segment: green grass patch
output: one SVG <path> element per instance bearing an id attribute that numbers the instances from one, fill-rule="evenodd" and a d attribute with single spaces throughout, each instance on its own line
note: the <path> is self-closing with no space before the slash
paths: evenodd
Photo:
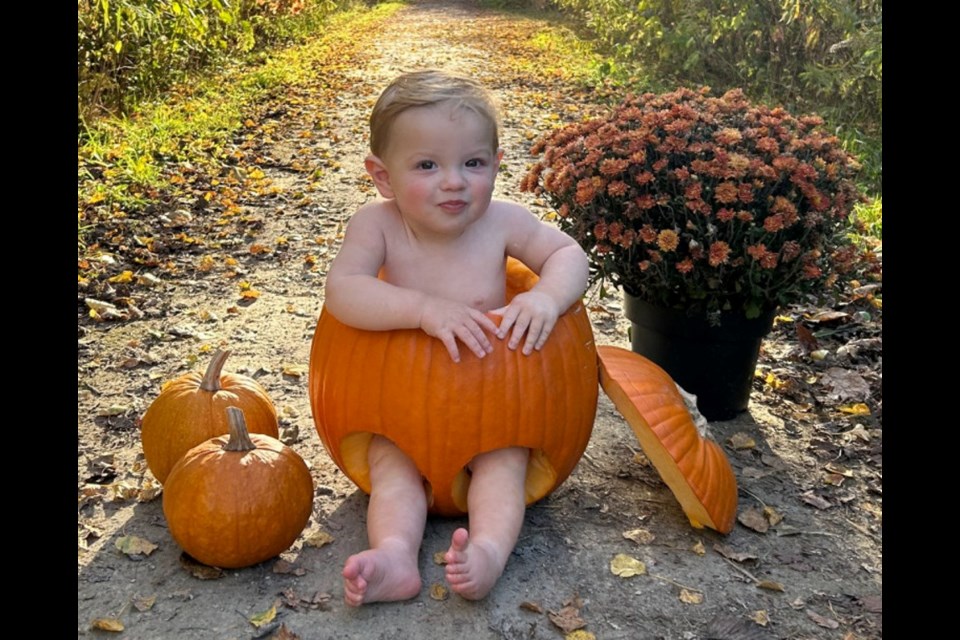
<path id="1" fill-rule="evenodd" d="M 81 128 L 78 137 L 78 205 L 81 211 L 89 204 L 101 204 L 122 208 L 140 207 L 147 201 L 151 192 L 165 187 L 164 167 L 186 161 L 197 167 L 219 161 L 224 143 L 242 127 L 257 105 L 279 92 L 316 82 L 326 64 L 343 60 L 344 46 L 356 46 L 364 34 L 374 32 L 376 26 L 404 6 L 392 1 L 371 8 L 361 7 L 328 16 L 319 35 L 301 44 L 270 52 L 263 52 L 233 63 L 217 73 L 200 73 L 169 91 L 164 100 L 141 105 L 131 116 L 105 118 Z"/>

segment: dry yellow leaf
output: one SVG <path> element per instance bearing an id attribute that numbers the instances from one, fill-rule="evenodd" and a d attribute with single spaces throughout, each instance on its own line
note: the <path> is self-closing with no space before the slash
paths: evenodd
<path id="1" fill-rule="evenodd" d="M 763 514 L 771 526 L 775 526 L 783 520 L 784 516 L 778 512 L 773 508 L 769 506 L 764 506 L 763 510 Z"/>
<path id="2" fill-rule="evenodd" d="M 430 597 L 435 600 L 442 601 L 446 600 L 449 596 L 449 590 L 443 585 L 439 583 L 435 583 L 431 585 L 429 593 Z"/>
<path id="3" fill-rule="evenodd" d="M 782 584 L 778 582 L 770 580 L 761 580 L 757 582 L 756 586 L 763 589 L 781 592 L 785 590 Z"/>
<path id="4" fill-rule="evenodd" d="M 215 267 L 215 262 L 212 256 L 208 255 L 201 256 L 201 258 L 197 266 L 198 270 L 206 272 L 211 270 Z"/>
<path id="5" fill-rule="evenodd" d="M 786 386 L 786 382 L 779 378 L 770 371 L 765 377 L 765 383 L 773 389 L 780 389 Z"/>
<path id="6" fill-rule="evenodd" d="M 264 172 L 258 168 L 248 169 L 248 176 L 252 179 L 257 180 L 262 179 L 266 176 Z"/>
<path id="7" fill-rule="evenodd" d="M 321 530 L 319 530 L 309 535 L 305 540 L 305 544 L 309 546 L 319 548 L 331 543 L 335 540 L 333 536 L 326 532 Z"/>
<path id="8" fill-rule="evenodd" d="M 731 436 L 728 441 L 733 448 L 737 450 L 750 449 L 754 448 L 756 444 L 755 440 L 744 432 L 738 432 Z"/>
<path id="9" fill-rule="evenodd" d="M 247 299 L 255 299 L 259 298 L 262 294 L 258 291 L 253 289 L 249 289 L 241 292 L 241 297 Z"/>
<path id="10" fill-rule="evenodd" d="M 433 560 L 436 565 L 446 565 L 447 563 L 445 557 L 446 551 L 438 551 L 433 554 Z"/>
<path id="11" fill-rule="evenodd" d="M 618 554 L 610 561 L 610 568 L 612 573 L 622 578 L 626 578 L 646 574 L 646 567 L 644 563 L 626 554 Z"/>
<path id="12" fill-rule="evenodd" d="M 302 376 L 305 372 L 304 367 L 300 366 L 290 365 L 285 365 L 282 370 L 283 375 L 298 378 Z"/>
<path id="13" fill-rule="evenodd" d="M 99 618 L 92 621 L 91 626 L 94 629 L 115 632 L 120 632 L 124 630 L 124 626 L 119 619 L 111 618 Z"/>
<path id="14" fill-rule="evenodd" d="M 683 602 L 689 604 L 701 604 L 703 601 L 703 594 L 695 591 L 689 590 L 685 588 L 681 588 L 679 598 Z"/>
<path id="15" fill-rule="evenodd" d="M 158 548 L 157 545 L 136 536 L 123 536 L 116 540 L 115 545 L 121 552 L 129 556 L 142 555 L 150 555 L 154 550 Z"/>
<path id="16" fill-rule="evenodd" d="M 267 610 L 261 613 L 253 615 L 249 619 L 249 621 L 254 627 L 259 628 L 273 621 L 276 616 L 276 605 L 273 605 Z"/>
<path id="17" fill-rule="evenodd" d="M 856 404 L 840 406 L 839 411 L 843 413 L 854 415 L 870 415 L 869 407 L 863 403 L 856 403 Z"/>
<path id="18" fill-rule="evenodd" d="M 596 640 L 596 636 L 592 633 L 588 631 L 580 629 L 565 635 L 564 640 Z"/>
<path id="19" fill-rule="evenodd" d="M 271 250 L 263 244 L 255 243 L 250 245 L 249 252 L 254 255 L 259 255 L 263 254 L 270 253 Z"/>
<path id="20" fill-rule="evenodd" d="M 109 283 L 130 283 L 133 279 L 133 271 L 126 270 L 121 273 L 108 279 Z"/>
<path id="21" fill-rule="evenodd" d="M 748 616 L 752 620 L 759 625 L 764 627 L 768 625 L 770 621 L 768 613 L 764 610 L 759 610 Z"/>
<path id="22" fill-rule="evenodd" d="M 704 556 L 706 552 L 705 548 L 702 542 L 698 540 L 696 544 L 692 546 L 692 551 L 696 554 L 700 556 Z"/>
<path id="23" fill-rule="evenodd" d="M 639 528 L 623 532 L 623 537 L 641 545 L 650 544 L 655 539 L 655 535 L 645 529 Z"/>

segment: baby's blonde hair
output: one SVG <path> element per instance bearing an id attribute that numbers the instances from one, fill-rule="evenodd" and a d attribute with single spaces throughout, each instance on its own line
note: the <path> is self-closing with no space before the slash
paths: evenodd
<path id="1" fill-rule="evenodd" d="M 484 87 L 472 79 L 439 70 L 423 70 L 403 74 L 397 78 L 383 91 L 374 107 L 370 119 L 370 146 L 373 154 L 379 156 L 384 152 L 389 141 L 390 128 L 400 114 L 411 108 L 428 106 L 451 101 L 456 109 L 464 108 L 479 116 L 489 124 L 492 134 L 493 150 L 499 149 L 499 128 L 497 108 L 491 96 Z"/>

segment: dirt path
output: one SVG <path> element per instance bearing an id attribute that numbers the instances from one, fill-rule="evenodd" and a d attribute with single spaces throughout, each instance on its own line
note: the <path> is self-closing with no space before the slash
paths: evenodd
<path id="1" fill-rule="evenodd" d="M 324 92 L 291 94 L 266 111 L 248 139 L 238 138 L 237 148 L 264 172 L 259 195 L 241 198 L 232 226 L 248 230 L 243 242 L 215 235 L 217 216 L 196 206 L 187 230 L 207 239 L 204 247 L 169 254 L 181 266 L 139 302 L 144 316 L 136 321 L 93 323 L 81 314 L 78 326 L 78 636 L 110 635 L 90 627 L 95 618 L 119 619 L 126 628 L 119 637 L 195 639 L 269 637 L 331 638 L 561 638 L 564 634 L 547 616 L 573 601 L 589 632 L 602 639 L 882 638 L 882 436 L 877 422 L 804 416 L 796 404 L 755 394 L 750 413 L 713 427 L 721 443 L 737 432 L 755 439 L 755 447 L 725 447 L 741 481 L 740 512 L 767 507 L 784 518 L 765 533 L 740 525 L 727 537 L 691 528 L 670 493 L 641 455 L 635 438 L 607 400 L 601 399 L 593 439 L 575 473 L 556 493 L 530 509 L 518 546 L 496 590 L 483 602 L 430 598 L 429 586 L 443 581 L 443 570 L 432 559 L 462 520 L 430 520 L 420 561 L 426 588 L 414 601 L 350 609 L 343 604 L 339 572 L 346 557 L 363 548 L 366 499 L 330 462 L 314 430 L 307 392 L 307 366 L 312 333 L 322 302 L 323 276 L 348 215 L 375 194 L 363 171 L 366 117 L 378 92 L 398 72 L 425 66 L 448 68 L 478 76 L 494 90 L 503 106 L 506 160 L 497 195 L 523 201 L 539 214 L 547 211 L 517 189 L 531 139 L 562 117 L 577 117 L 587 108 L 561 80 L 520 72 L 515 56 L 531 56 L 516 37 L 533 35 L 540 24 L 456 4 L 414 3 L 368 34 L 364 52 L 324 80 Z M 181 553 L 167 531 L 155 483 L 143 464 L 137 423 L 163 381 L 206 364 L 210 349 L 221 345 L 234 350 L 226 369 L 254 376 L 266 387 L 281 413 L 283 436 L 310 464 L 317 490 L 310 525 L 284 558 L 202 581 L 181 563 Z M 615 303 L 591 309 L 598 342 L 629 346 Z M 767 367 L 791 366 L 790 335 L 774 333 L 762 359 Z M 619 552 L 645 561 L 649 574 L 626 579 L 612 575 L 608 563 Z M 116 546 L 131 535 L 158 545 L 149 555 L 125 556 Z M 168 212 L 155 212 L 154 224 L 173 235 L 178 223 Z M 646 529 L 654 538 L 642 545 L 625 538 L 624 531 Z M 249 619 L 275 607 L 276 618 L 258 630 Z M 333 542 L 319 548 L 305 542 L 320 530 L 333 536 Z M 240 300 L 238 282 L 247 281 L 260 297 Z M 683 602 L 684 590 L 702 596 L 700 603 Z"/>

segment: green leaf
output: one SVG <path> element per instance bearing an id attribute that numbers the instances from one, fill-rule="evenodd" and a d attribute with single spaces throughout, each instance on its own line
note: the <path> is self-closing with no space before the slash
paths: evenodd
<path id="1" fill-rule="evenodd" d="M 114 43 L 114 48 L 115 52 L 119 54 L 121 52 L 123 45 L 122 41 L 118 40 Z"/>

